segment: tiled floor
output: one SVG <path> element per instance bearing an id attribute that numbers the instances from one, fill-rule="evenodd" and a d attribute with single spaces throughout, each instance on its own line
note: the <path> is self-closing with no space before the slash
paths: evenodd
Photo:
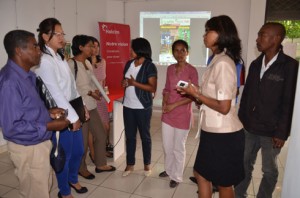
<path id="1" fill-rule="evenodd" d="M 177 188 L 171 189 L 169 186 L 169 180 L 165 178 L 163 179 L 158 177 L 159 173 L 164 170 L 164 159 L 162 147 L 161 132 L 160 111 L 155 110 L 153 114 L 151 125 L 151 132 L 153 144 L 152 157 L 152 175 L 146 178 L 143 174 L 143 166 L 141 145 L 139 140 L 136 155 L 137 161 L 134 173 L 133 173 L 127 177 L 122 177 L 122 173 L 125 167 L 125 155 L 121 156 L 116 162 L 110 161 L 108 163 L 117 167 L 117 171 L 113 173 L 94 173 L 94 167 L 88 158 L 89 170 L 97 176 L 94 180 L 86 180 L 81 177 L 79 177 L 81 183 L 89 189 L 88 193 L 80 195 L 73 190 L 72 191 L 73 197 L 84 198 L 96 198 L 100 197 L 111 198 L 141 198 L 145 197 L 162 198 L 190 198 L 197 197 L 196 193 L 197 189 L 196 185 L 192 183 L 189 179 L 192 174 L 192 169 L 198 146 L 198 141 L 194 137 L 196 133 L 196 127 L 190 132 L 186 146 L 187 153 L 186 158 L 186 165 L 184 173 L 184 180 Z M 18 181 L 14 173 L 14 169 L 12 163 L 9 158 L 7 152 L 0 154 L 0 198 L 18 198 Z M 252 183 L 248 190 L 249 196 L 250 198 L 254 198 L 257 191 L 261 176 L 261 159 L 258 158 L 255 168 Z M 285 145 L 279 157 L 280 170 L 279 179 L 276 189 L 273 195 L 276 198 L 280 198 L 280 196 L 287 150 L 287 145 Z M 51 197 L 57 197 L 58 190 L 56 180 L 54 175 L 52 190 L 51 188 Z M 212 196 L 218 198 L 218 192 Z"/>

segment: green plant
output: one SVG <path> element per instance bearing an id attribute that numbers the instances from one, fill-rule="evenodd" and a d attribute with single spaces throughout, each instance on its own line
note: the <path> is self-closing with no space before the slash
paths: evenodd
<path id="1" fill-rule="evenodd" d="M 295 38 L 300 38 L 300 21 L 298 20 L 284 20 L 280 21 L 276 21 L 284 25 L 286 29 L 286 37 L 292 40 L 292 43 Z"/>

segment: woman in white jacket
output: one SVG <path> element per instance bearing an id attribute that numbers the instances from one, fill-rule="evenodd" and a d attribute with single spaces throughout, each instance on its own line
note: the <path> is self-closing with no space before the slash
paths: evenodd
<path id="1" fill-rule="evenodd" d="M 43 52 L 40 64 L 36 71 L 37 75 L 41 77 L 46 85 L 57 104 L 60 108 L 68 109 L 68 114 L 67 118 L 70 122 L 71 131 L 68 127 L 60 132 L 60 137 L 59 141 L 66 155 L 66 160 L 64 168 L 62 171 L 56 174 L 59 190 L 58 197 L 72 197 L 70 187 L 74 188 L 78 194 L 87 192 L 87 188 L 81 186 L 78 180 L 78 172 L 82 156 L 84 151 L 83 144 L 81 125 L 79 118 L 75 111 L 68 101 L 70 101 L 80 96 L 76 89 L 76 83 L 67 63 L 63 55 L 59 50 L 63 48 L 65 44 L 64 35 L 65 35 L 60 22 L 54 18 L 48 18 L 39 23 L 39 30 L 38 41 L 41 51 Z M 55 134 L 52 140 L 56 140 Z"/>

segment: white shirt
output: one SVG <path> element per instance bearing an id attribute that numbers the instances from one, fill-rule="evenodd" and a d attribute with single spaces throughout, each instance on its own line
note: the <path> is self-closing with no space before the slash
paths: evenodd
<path id="1" fill-rule="evenodd" d="M 263 57 L 261 70 L 260 75 L 260 79 L 262 78 L 264 74 L 270 67 L 270 65 L 272 65 L 277 59 L 279 52 L 267 63 L 269 64 L 265 65 L 265 54 Z"/>
<path id="2" fill-rule="evenodd" d="M 35 71 L 38 76 L 40 76 L 46 85 L 59 108 L 68 109 L 68 114 L 67 118 L 71 123 L 75 123 L 79 118 L 77 114 L 69 102 L 70 101 L 80 96 L 76 89 L 76 84 L 74 78 L 66 61 L 61 59 L 60 55 L 55 53 L 50 47 L 46 46 L 46 50 L 47 49 L 51 55 L 43 53 L 39 67 L 37 67 Z"/>
<path id="3" fill-rule="evenodd" d="M 144 109 L 143 105 L 141 103 L 136 95 L 135 88 L 135 86 L 128 86 L 125 91 L 125 94 L 124 101 L 123 105 L 129 108 L 136 109 Z M 125 75 L 126 78 L 130 79 L 131 77 L 131 76 L 135 79 L 141 67 L 141 65 L 137 66 L 135 66 L 134 61 L 133 61 L 130 66 L 128 70 Z"/>

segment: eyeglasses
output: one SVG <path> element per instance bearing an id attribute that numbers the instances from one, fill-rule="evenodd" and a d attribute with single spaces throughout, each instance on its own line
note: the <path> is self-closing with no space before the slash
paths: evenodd
<path id="1" fill-rule="evenodd" d="M 61 32 L 53 32 L 52 35 L 59 37 L 64 37 L 66 34 L 63 32 L 59 33 Z"/>

